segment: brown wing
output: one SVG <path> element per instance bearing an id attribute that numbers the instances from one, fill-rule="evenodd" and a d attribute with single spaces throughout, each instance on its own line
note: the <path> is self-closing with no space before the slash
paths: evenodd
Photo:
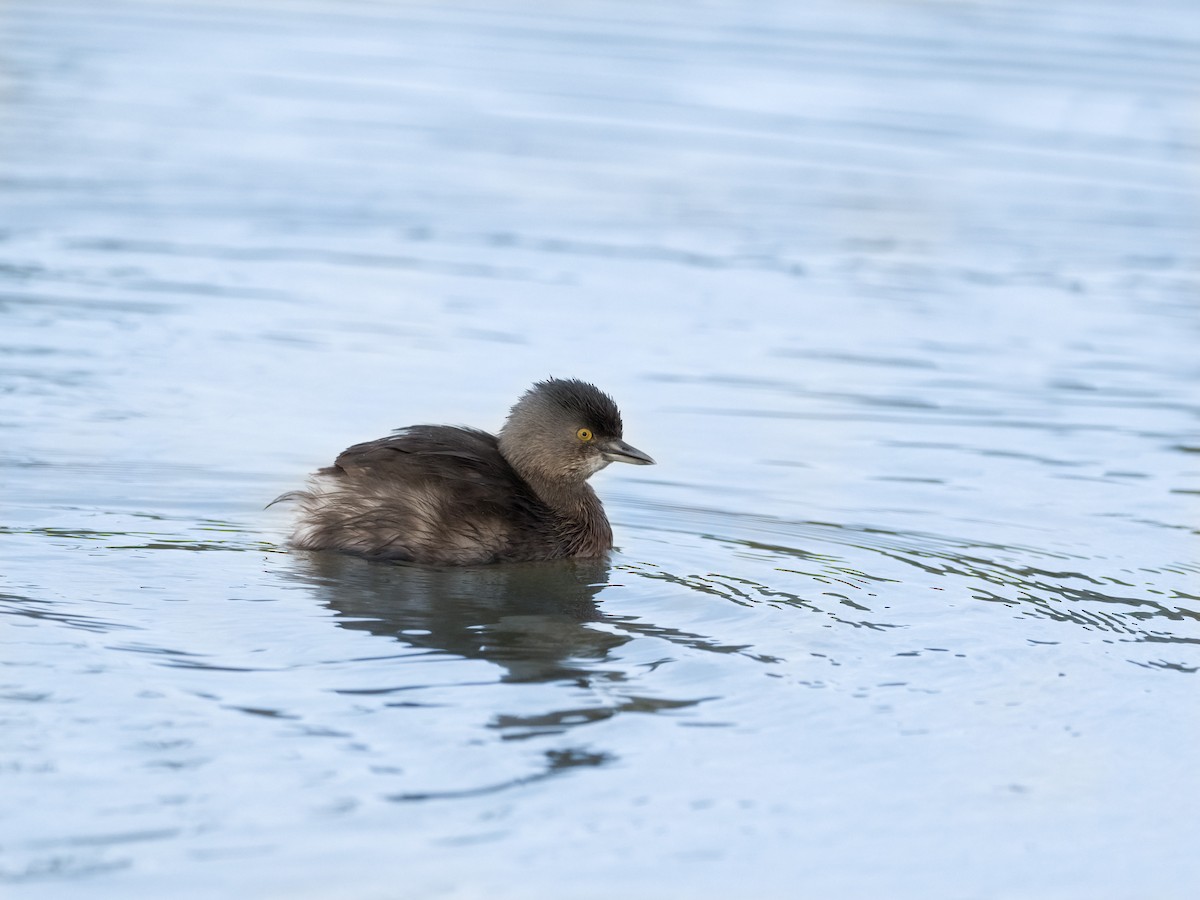
<path id="1" fill-rule="evenodd" d="M 494 436 L 477 430 L 444 426 L 414 426 L 382 439 L 352 446 L 339 455 L 333 466 L 318 471 L 309 490 L 296 493 L 303 511 L 292 543 L 304 549 L 336 549 L 367 556 L 446 564 L 462 564 L 560 554 L 553 516 L 501 456 Z"/>

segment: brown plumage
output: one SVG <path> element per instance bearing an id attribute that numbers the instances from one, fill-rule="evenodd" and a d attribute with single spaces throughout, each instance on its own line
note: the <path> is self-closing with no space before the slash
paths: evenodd
<path id="1" fill-rule="evenodd" d="M 592 385 L 576 380 L 551 379 L 535 384 L 513 407 L 498 437 L 479 430 L 451 426 L 421 425 L 399 430 L 389 437 L 353 446 L 340 453 L 333 466 L 318 470 L 307 489 L 279 497 L 299 502 L 299 516 L 292 538 L 293 547 L 310 550 L 329 549 L 374 558 L 449 565 L 603 556 L 612 546 L 612 532 L 599 499 L 585 480 L 613 461 L 652 465 L 652 458 L 623 442 L 621 415 L 612 399 Z"/>

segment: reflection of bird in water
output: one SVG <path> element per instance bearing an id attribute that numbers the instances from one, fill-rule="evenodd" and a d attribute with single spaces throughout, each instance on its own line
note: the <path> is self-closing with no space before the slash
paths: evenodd
<path id="1" fill-rule="evenodd" d="M 551 379 L 536 384 L 516 402 L 498 437 L 478 430 L 447 426 L 412 426 L 383 439 L 352 446 L 313 477 L 308 488 L 279 497 L 299 501 L 300 515 L 291 543 L 299 549 L 332 549 L 369 557 L 448 565 L 600 557 L 612 548 L 612 531 L 602 506 L 586 479 L 612 462 L 653 464 L 651 457 L 624 442 L 621 416 L 613 400 L 593 386 L 578 380 Z"/>
<path id="2" fill-rule="evenodd" d="M 319 599 L 338 614 L 341 627 L 393 637 L 409 645 L 497 663 L 508 670 L 506 681 L 545 681 L 581 678 L 595 673 L 594 665 L 631 638 L 588 627 L 601 618 L 594 598 L 607 583 L 609 565 L 603 560 L 566 560 L 498 566 L 442 568 L 402 565 L 371 565 L 330 554 L 313 554 L 305 564 L 316 583 Z"/>

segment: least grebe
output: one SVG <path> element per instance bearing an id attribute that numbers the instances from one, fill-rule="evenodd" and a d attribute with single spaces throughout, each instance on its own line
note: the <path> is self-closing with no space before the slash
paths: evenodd
<path id="1" fill-rule="evenodd" d="M 648 465 L 655 460 L 623 441 L 622 419 L 614 400 L 594 386 L 576 379 L 550 379 L 535 384 L 513 407 L 498 436 L 477 429 L 423 424 L 398 430 L 392 436 L 352 446 L 312 477 L 308 489 L 279 497 L 299 501 L 300 513 L 291 544 L 298 549 L 330 549 L 368 557 L 444 565 L 600 557 L 612 548 L 612 531 L 600 501 L 586 479 L 612 462 Z"/>

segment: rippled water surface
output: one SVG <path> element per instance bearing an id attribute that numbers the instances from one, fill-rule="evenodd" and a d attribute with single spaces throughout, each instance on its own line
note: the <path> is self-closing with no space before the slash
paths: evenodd
<path id="1" fill-rule="evenodd" d="M 0 894 L 16 897 L 608 898 L 613 897 L 1194 898 L 1200 879 L 1194 836 L 1200 823 L 1200 571 L 1195 528 L 1200 478 L 1200 13 L 1188 2 L 739 4 L 273 2 L 8 0 L 0 12 Z M 408 423 L 448 421 L 495 429 L 521 390 L 550 373 L 596 381 L 622 404 L 628 440 L 659 459 L 656 468 L 613 467 L 597 477 L 619 544 L 609 561 L 437 571 L 286 551 L 287 511 L 263 506 L 348 445 Z"/>

